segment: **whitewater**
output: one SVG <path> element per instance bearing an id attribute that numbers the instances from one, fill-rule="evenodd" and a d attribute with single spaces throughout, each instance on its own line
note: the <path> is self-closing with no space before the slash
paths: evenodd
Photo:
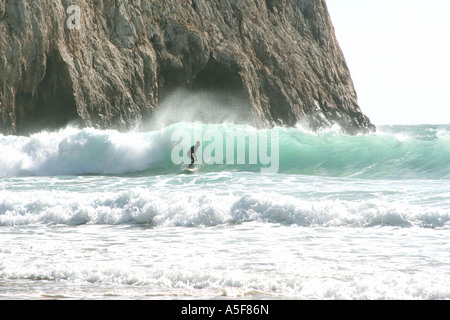
<path id="1" fill-rule="evenodd" d="M 57 131 L 44 131 L 27 136 L 0 135 L 0 299 L 450 299 L 450 125 L 379 126 L 376 132 L 351 136 L 344 134 L 337 128 L 314 132 L 302 127 L 264 129 L 232 124 L 205 124 L 184 122 L 163 127 L 157 130 L 125 132 L 87 128 L 68 127 Z M 207 152 L 193 174 L 184 174 L 182 165 L 173 163 L 171 154 L 178 141 L 173 141 L 173 133 L 181 129 L 194 134 L 196 130 L 230 133 L 246 142 L 243 154 L 236 145 L 233 159 L 209 165 Z M 264 173 L 265 164 L 248 162 L 251 152 L 249 145 L 263 135 L 273 136 L 277 132 L 278 172 Z M 200 141 L 204 152 L 214 140 L 204 135 Z"/>

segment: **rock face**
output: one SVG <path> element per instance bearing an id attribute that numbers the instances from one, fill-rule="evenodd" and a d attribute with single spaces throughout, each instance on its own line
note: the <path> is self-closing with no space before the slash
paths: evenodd
<path id="1" fill-rule="evenodd" d="M 338 124 L 348 133 L 373 130 L 374 126 L 360 110 L 350 74 L 336 39 L 330 17 L 324 0 L 40 0 L 28 1 L 0 0 L 0 94 L 1 112 L 0 133 L 19 134 L 47 128 L 60 128 L 74 121 L 84 126 L 125 129 L 138 126 L 154 116 L 164 106 L 163 102 L 174 92 L 213 92 L 226 111 L 227 106 L 240 105 L 236 109 L 247 110 L 256 125 L 265 126 L 305 124 L 314 129 Z M 217 113 L 212 109 L 202 111 L 218 122 Z"/>

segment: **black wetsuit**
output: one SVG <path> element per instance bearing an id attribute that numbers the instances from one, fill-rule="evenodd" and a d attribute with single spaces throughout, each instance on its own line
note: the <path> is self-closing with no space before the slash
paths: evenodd
<path id="1" fill-rule="evenodd" d="M 195 146 L 192 146 L 191 149 L 191 162 L 190 166 L 194 166 L 193 165 L 195 161 L 194 154 L 195 150 Z"/>

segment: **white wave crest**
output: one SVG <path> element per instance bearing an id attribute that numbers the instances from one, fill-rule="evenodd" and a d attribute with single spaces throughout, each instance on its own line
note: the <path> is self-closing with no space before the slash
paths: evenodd
<path id="1" fill-rule="evenodd" d="M 73 225 L 88 224 L 104 224 L 108 225 L 127 224 L 145 224 L 152 227 L 185 226 L 190 227 L 211 226 L 259 221 L 269 223 L 310 227 L 363 227 L 386 226 L 409 227 L 413 226 L 426 227 L 447 227 L 450 223 L 450 215 L 443 209 L 391 203 L 377 199 L 353 201 L 334 199 L 319 201 L 299 199 L 295 197 L 263 193 L 236 195 L 218 195 L 211 191 L 199 194 L 186 192 L 158 192 L 140 188 L 117 192 L 79 193 L 45 191 L 25 197 L 21 194 L 11 193 L 0 199 L 0 225 L 57 224 Z"/>

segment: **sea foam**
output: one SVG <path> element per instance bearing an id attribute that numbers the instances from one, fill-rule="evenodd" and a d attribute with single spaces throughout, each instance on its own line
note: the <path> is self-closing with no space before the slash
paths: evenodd
<path id="1" fill-rule="evenodd" d="M 339 199 L 317 200 L 265 192 L 246 193 L 239 195 L 218 195 L 213 189 L 199 193 L 195 192 L 149 190 L 142 188 L 134 188 L 118 192 L 92 192 L 88 194 L 51 191 L 28 193 L 25 198 L 22 193 L 3 192 L 0 201 L 0 225 L 27 225 L 31 224 L 64 225 L 80 225 L 84 224 L 103 225 L 145 225 L 151 227 L 206 227 L 257 221 L 267 223 L 308 227 L 345 227 L 360 228 L 381 226 L 441 228 L 450 226 L 450 215 L 445 206 L 424 208 L 422 205 L 397 203 L 379 199 L 357 199 L 352 201 Z"/>

